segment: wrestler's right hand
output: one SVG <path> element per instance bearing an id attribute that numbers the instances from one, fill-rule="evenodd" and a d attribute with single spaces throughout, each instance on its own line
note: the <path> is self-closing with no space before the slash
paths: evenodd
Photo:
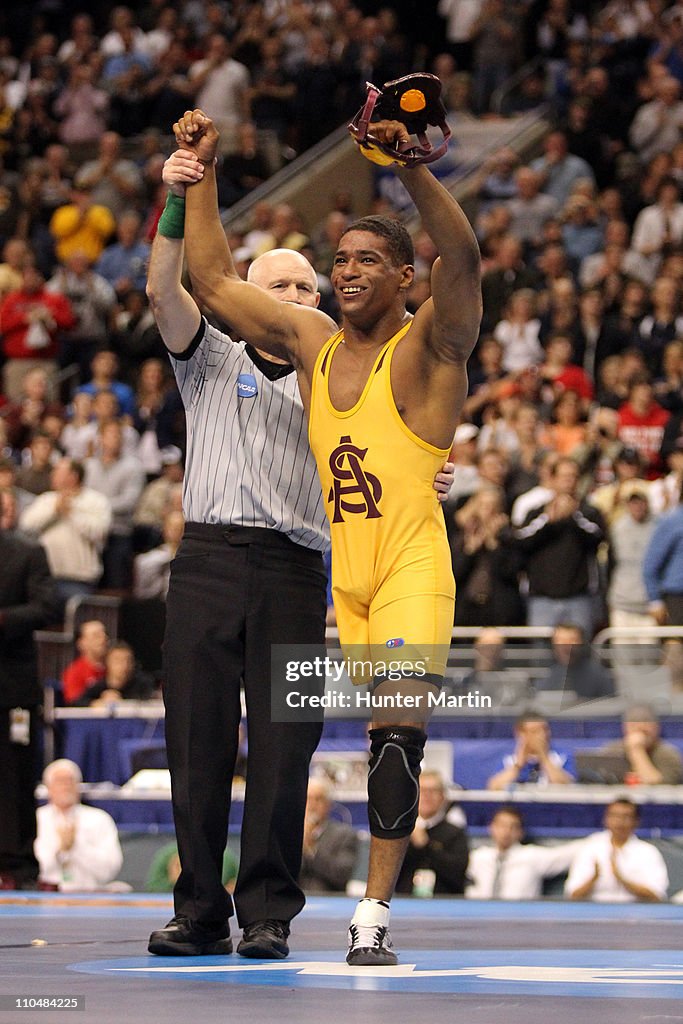
<path id="1" fill-rule="evenodd" d="M 216 156 L 219 134 L 212 121 L 202 110 L 196 109 L 192 111 L 188 111 L 172 126 L 178 145 L 182 148 L 195 153 L 199 160 L 205 163 L 211 162 Z"/>
<path id="2" fill-rule="evenodd" d="M 164 183 L 173 194 L 179 197 L 184 197 L 187 185 L 202 179 L 204 171 L 204 166 L 194 152 L 184 149 L 179 149 L 170 155 L 164 164 L 162 172 L 162 179 Z"/>

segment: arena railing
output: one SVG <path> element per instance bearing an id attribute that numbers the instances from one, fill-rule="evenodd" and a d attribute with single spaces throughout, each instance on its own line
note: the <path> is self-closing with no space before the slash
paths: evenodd
<path id="1" fill-rule="evenodd" d="M 629 639 L 636 641 L 643 639 L 654 640 L 673 639 L 683 641 L 683 626 L 636 626 L 632 627 L 608 627 L 598 632 L 592 642 L 595 646 L 603 646 L 616 640 L 622 643 L 627 643 Z"/>
<path id="2" fill-rule="evenodd" d="M 61 682 L 64 670 L 75 656 L 74 636 L 72 632 L 62 632 L 50 630 L 36 630 L 33 635 L 36 647 L 38 670 L 38 678 L 43 694 L 43 729 L 44 763 L 47 764 L 54 759 L 55 751 L 54 725 L 55 717 L 55 707 L 58 702 L 57 692 L 61 693 Z"/>
<path id="3" fill-rule="evenodd" d="M 496 631 L 506 639 L 531 640 L 544 640 L 552 637 L 553 627 L 509 626 L 495 626 Z M 473 640 L 479 637 L 481 633 L 481 627 L 474 627 L 454 626 L 451 633 L 452 640 L 469 639 Z M 329 626 L 327 630 L 327 640 L 338 640 L 339 634 L 337 627 Z"/>
<path id="4" fill-rule="evenodd" d="M 110 639 L 117 639 L 118 635 L 119 618 L 122 601 L 120 596 L 97 594 L 80 595 L 69 598 L 66 604 L 64 622 L 64 631 L 75 636 L 83 622 L 97 619 L 103 623 Z"/>
<path id="5" fill-rule="evenodd" d="M 494 627 L 506 642 L 502 655 L 501 671 L 520 669 L 527 671 L 530 679 L 545 675 L 552 660 L 550 642 L 553 632 L 552 627 L 538 627 L 519 626 L 515 627 Z M 481 633 L 481 629 L 477 627 L 454 627 L 451 636 L 451 646 L 448 659 L 448 677 L 455 682 L 459 682 L 459 678 L 474 667 L 476 653 L 474 643 Z M 334 627 L 329 627 L 326 634 L 329 647 L 333 655 L 340 651 L 338 644 L 338 630 Z"/>
<path id="6" fill-rule="evenodd" d="M 598 657 L 610 666 L 616 677 L 620 692 L 636 700 L 645 700 L 649 702 L 670 701 L 683 695 L 683 626 L 642 626 L 638 627 L 612 627 L 601 630 L 593 640 L 593 647 Z"/>
<path id="7" fill-rule="evenodd" d="M 538 56 L 525 64 L 506 80 L 492 94 L 490 105 L 491 112 L 501 116 L 507 116 L 506 102 L 525 80 L 533 76 L 539 71 L 543 71 L 547 78 L 546 58 Z"/>
<path id="8" fill-rule="evenodd" d="M 247 229 L 251 211 L 257 202 L 279 203 L 284 202 L 292 204 L 299 210 L 309 231 L 330 212 L 330 197 L 338 190 L 351 190 L 354 209 L 360 213 L 368 208 L 376 192 L 377 168 L 368 161 L 359 160 L 344 124 L 314 146 L 277 172 L 223 214 L 222 223 L 226 229 Z M 449 114 L 456 154 L 460 157 L 452 174 L 440 179 L 459 200 L 461 195 L 454 190 L 476 173 L 487 158 L 502 147 L 513 147 L 523 159 L 537 150 L 540 141 L 548 132 L 547 103 L 533 111 L 505 119 L 459 121 L 456 113 Z M 408 217 L 407 226 L 412 231 L 412 221 Z"/>
<path id="9" fill-rule="evenodd" d="M 73 597 L 67 600 L 62 630 L 36 630 L 33 635 L 36 648 L 39 681 L 43 694 L 43 754 L 44 764 L 50 763 L 55 757 L 55 708 L 61 701 L 61 681 L 65 669 L 76 655 L 75 639 L 81 624 L 92 619 L 98 619 L 103 622 L 110 638 L 115 640 L 118 635 L 119 611 L 122 599 L 114 596 L 94 594 Z"/>

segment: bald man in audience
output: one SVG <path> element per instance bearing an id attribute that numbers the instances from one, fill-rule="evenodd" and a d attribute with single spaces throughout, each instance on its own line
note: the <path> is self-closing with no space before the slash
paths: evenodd
<path id="1" fill-rule="evenodd" d="M 418 819 L 412 833 L 396 888 L 397 893 L 419 894 L 424 885 L 425 893 L 462 895 L 465 887 L 468 858 L 468 843 L 465 829 L 466 821 L 462 810 L 449 799 L 446 783 L 439 771 L 425 770 L 420 774 L 419 789 Z"/>
<path id="2" fill-rule="evenodd" d="M 42 777 L 47 790 L 48 803 L 37 810 L 37 837 L 33 846 L 40 868 L 40 878 L 42 882 L 61 891 L 82 891 L 102 889 L 114 880 L 122 865 L 123 859 L 116 824 L 108 813 L 98 808 L 83 805 L 80 800 L 81 770 L 75 762 L 67 759 L 60 759 L 49 764 Z"/>

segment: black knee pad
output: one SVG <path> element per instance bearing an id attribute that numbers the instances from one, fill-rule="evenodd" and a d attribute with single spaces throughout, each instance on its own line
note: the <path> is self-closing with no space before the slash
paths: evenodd
<path id="1" fill-rule="evenodd" d="M 379 838 L 398 839 L 411 834 L 417 817 L 419 794 L 419 777 L 427 734 L 418 728 L 398 726 L 370 729 L 371 749 L 368 782 L 368 814 L 371 834 Z"/>

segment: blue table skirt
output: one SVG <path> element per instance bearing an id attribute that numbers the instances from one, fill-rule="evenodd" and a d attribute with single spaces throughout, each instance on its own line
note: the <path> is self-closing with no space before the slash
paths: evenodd
<path id="1" fill-rule="evenodd" d="M 58 727 L 60 753 L 80 764 L 85 782 L 94 783 L 108 781 L 120 786 L 131 777 L 133 754 L 147 746 L 157 746 L 164 741 L 164 719 L 118 718 L 87 718 L 59 719 Z M 501 724 L 495 720 L 479 722 L 483 730 L 471 736 L 472 722 L 431 722 L 429 732 L 432 740 L 449 740 L 453 742 L 453 779 L 465 789 L 484 789 L 488 778 L 502 767 L 502 758 L 513 751 L 512 722 L 504 722 L 507 731 L 501 736 L 497 731 L 485 733 L 484 728 Z M 596 748 L 621 734 L 619 719 L 589 720 L 558 719 L 551 722 L 554 749 L 569 756 L 568 769 L 572 773 L 574 752 L 578 749 Z M 325 727 L 319 750 L 368 750 L 364 722 L 328 722 Z M 683 750 L 683 720 L 666 720 L 665 735 Z M 457 728 L 467 725 L 467 731 Z"/>
<path id="2" fill-rule="evenodd" d="M 605 803 L 578 803 L 525 801 L 517 795 L 514 803 L 522 812 L 528 833 L 533 837 L 561 836 L 568 838 L 580 836 L 601 829 Z M 106 810 L 114 819 L 123 831 L 172 831 L 172 811 L 170 799 L 97 799 L 91 796 L 88 803 Z M 645 838 L 674 836 L 683 833 L 683 803 L 640 804 L 641 818 L 640 835 Z M 474 835 L 484 834 L 496 807 L 500 804 L 485 798 L 479 800 L 472 793 L 473 799 L 463 800 L 462 807 L 467 819 L 469 832 Z M 360 829 L 367 829 L 366 799 L 360 794 L 357 800 L 345 800 L 344 805 L 349 809 L 354 826 Z M 233 799 L 230 817 L 231 832 L 239 831 L 242 815 L 242 799 Z M 505 798 L 501 797 L 500 803 L 505 803 Z"/>
<path id="3" fill-rule="evenodd" d="M 130 748 L 125 745 L 134 740 L 140 744 L 164 742 L 164 719 L 134 718 L 97 718 L 59 719 L 57 725 L 57 740 L 61 755 L 74 761 L 80 766 L 84 780 L 89 783 L 108 781 L 121 786 L 130 776 Z"/>

